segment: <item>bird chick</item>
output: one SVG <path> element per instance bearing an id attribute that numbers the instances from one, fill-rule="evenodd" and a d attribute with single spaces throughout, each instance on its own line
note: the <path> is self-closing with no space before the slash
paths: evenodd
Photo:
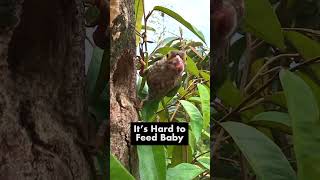
<path id="1" fill-rule="evenodd" d="M 213 50 L 214 54 L 213 63 L 210 63 L 211 69 L 211 75 L 215 81 L 214 87 L 222 83 L 226 77 L 226 73 L 227 71 L 226 67 L 228 63 L 226 57 L 225 59 L 226 51 L 228 48 L 229 41 L 233 34 L 234 34 L 240 23 L 244 14 L 244 0 L 215 0 L 213 11 L 211 15 L 211 19 L 213 23 Z"/>
<path id="2" fill-rule="evenodd" d="M 145 74 L 147 83 L 149 87 L 149 94 L 147 98 L 147 100 L 152 100 L 157 99 L 159 100 L 165 96 L 171 91 L 175 88 L 180 85 L 181 80 L 183 71 L 184 71 L 185 65 L 186 55 L 185 51 L 171 51 L 165 57 L 160 60 L 156 62 L 147 69 Z"/>

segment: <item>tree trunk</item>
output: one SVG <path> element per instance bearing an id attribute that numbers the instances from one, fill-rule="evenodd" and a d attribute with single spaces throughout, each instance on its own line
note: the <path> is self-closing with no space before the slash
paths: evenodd
<path id="1" fill-rule="evenodd" d="M 111 39 L 110 74 L 110 134 L 111 138 L 110 143 L 111 152 L 137 177 L 137 155 L 134 147 L 130 145 L 130 122 L 137 121 L 138 117 L 135 107 L 136 95 L 136 89 L 135 85 L 136 77 L 136 69 L 134 60 L 135 54 L 135 34 L 134 29 L 135 25 L 134 12 L 134 0 L 111 0 L 110 5 Z"/>
<path id="2" fill-rule="evenodd" d="M 84 36 L 83 7 L 81 0 L 59 0 L 55 1 L 45 0 L 9 0 L 15 8 L 14 16 L 19 20 L 13 25 L 0 27 L 0 179 L 88 179 L 91 175 L 89 163 L 81 147 L 76 140 L 81 139 L 83 134 L 80 127 L 85 127 L 87 112 L 85 96 Z"/>

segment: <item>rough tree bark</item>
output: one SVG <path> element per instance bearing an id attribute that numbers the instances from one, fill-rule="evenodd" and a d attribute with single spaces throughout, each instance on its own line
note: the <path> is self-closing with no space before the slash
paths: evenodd
<path id="1" fill-rule="evenodd" d="M 136 77 L 136 71 L 134 59 L 135 55 L 135 34 L 134 29 L 135 25 L 134 12 L 134 0 L 111 0 L 110 5 L 111 39 L 110 70 L 110 134 L 111 138 L 110 143 L 111 152 L 137 177 L 137 155 L 134 147 L 130 145 L 130 122 L 137 121 L 138 117 L 135 107 L 136 93 L 135 83 Z"/>
<path id="2" fill-rule="evenodd" d="M 17 23 L 9 27 L 0 27 L 0 179 L 88 179 L 91 175 L 89 163 L 80 145 L 75 142 L 82 137 L 80 128 L 87 114 L 85 94 L 84 40 L 85 34 L 83 20 L 83 6 L 81 0 L 59 0 L 55 1 L 45 0 L 14 0 L 15 15 L 18 19 Z"/>

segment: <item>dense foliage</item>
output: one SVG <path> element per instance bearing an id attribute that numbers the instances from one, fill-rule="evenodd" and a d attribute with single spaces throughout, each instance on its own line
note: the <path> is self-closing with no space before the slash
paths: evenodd
<path id="1" fill-rule="evenodd" d="M 320 1 L 315 1 L 249 0 L 245 0 L 245 16 L 237 32 L 232 39 L 228 53 L 227 70 L 228 72 L 223 82 L 218 82 L 214 85 L 217 90 L 213 105 L 214 109 L 212 118 L 213 126 L 211 131 L 214 141 L 214 146 L 212 150 L 214 167 L 212 176 L 218 179 L 263 179 L 270 180 L 285 179 L 289 180 L 298 179 L 315 180 L 320 177 L 320 159 L 319 155 L 320 145 L 319 139 L 320 135 L 319 111 L 320 105 L 320 46 L 319 42 L 320 30 Z"/>
<path id="2" fill-rule="evenodd" d="M 178 88 L 159 101 L 145 105 L 139 112 L 140 116 L 140 121 L 151 122 L 189 122 L 189 146 L 137 146 L 139 161 L 139 174 L 141 179 L 149 180 L 156 179 L 193 179 L 195 178 L 210 179 L 210 151 L 209 147 L 210 141 L 209 129 L 210 115 L 210 83 L 209 60 L 209 51 L 202 33 L 194 27 L 181 16 L 167 8 L 159 6 L 154 7 L 152 12 L 146 14 L 143 10 L 143 1 L 136 0 L 135 4 L 135 8 L 137 24 L 136 23 L 138 53 L 137 64 L 137 93 L 140 100 L 143 100 L 148 94 L 148 87 L 145 77 L 139 76 L 139 70 L 147 68 L 155 62 L 163 57 L 172 50 L 185 50 L 187 54 L 186 65 L 181 84 Z M 179 35 L 169 37 L 165 36 L 158 37 L 159 42 L 151 42 L 147 37 L 148 31 L 157 31 L 152 26 L 148 24 L 148 19 L 155 10 L 171 17 L 192 32 L 199 38 L 200 42 L 196 40 L 184 39 L 182 29 Z M 126 175 L 126 179 L 134 179 L 126 169 L 122 167 L 116 159 L 111 155 L 112 162 L 116 162 L 118 166 L 111 166 L 111 178 L 116 179 L 119 174 Z M 150 53 L 147 50 L 150 43 L 156 43 L 155 47 Z"/>

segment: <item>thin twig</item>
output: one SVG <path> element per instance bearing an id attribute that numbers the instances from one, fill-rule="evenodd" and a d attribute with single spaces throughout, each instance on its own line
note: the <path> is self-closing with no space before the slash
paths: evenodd
<path id="1" fill-rule="evenodd" d="M 243 154 L 240 152 L 240 163 L 241 175 L 243 180 L 248 180 L 247 173 L 247 168 L 246 163 L 245 159 L 246 160 Z"/>
<path id="2" fill-rule="evenodd" d="M 175 116 L 177 112 L 180 107 L 180 103 L 178 103 L 176 107 L 176 109 L 172 115 L 169 121 L 170 122 L 172 122 L 174 117 L 175 117 Z"/>
<path id="3" fill-rule="evenodd" d="M 245 86 L 248 80 L 249 75 L 250 73 L 251 61 L 252 43 L 251 37 L 250 33 L 246 33 L 246 49 L 245 56 L 246 56 L 243 69 L 242 71 L 242 75 L 240 84 L 240 88 L 241 94 L 245 94 L 246 90 L 245 89 L 246 86 Z"/>
<path id="4" fill-rule="evenodd" d="M 256 44 L 252 46 L 252 51 L 253 51 L 264 43 L 263 39 L 262 41 L 261 41 Z"/>
<path id="5" fill-rule="evenodd" d="M 190 95 L 189 93 L 191 93 L 196 87 L 197 89 L 197 86 L 193 86 L 190 90 L 189 88 L 194 84 L 192 83 L 191 82 L 190 86 L 188 86 L 186 90 L 187 92 L 182 96 L 178 99 L 178 101 L 183 99 L 185 96 Z M 209 81 L 207 80 L 204 81 L 199 83 L 201 83 L 203 84 Z M 163 111 L 165 109 L 161 109 L 163 110 L 159 110 L 158 112 L 155 113 L 159 113 Z M 174 104 L 173 104 L 169 106 L 166 107 L 168 108 L 174 106 Z M 173 97 L 168 101 L 169 103 Z"/>
<path id="6" fill-rule="evenodd" d="M 264 76 L 272 72 L 277 71 L 278 71 L 282 68 L 284 67 L 281 66 L 278 66 L 274 67 L 270 69 L 269 70 L 262 73 L 261 72 L 261 76 Z"/>
<path id="7" fill-rule="evenodd" d="M 221 109 L 225 112 L 228 112 L 230 110 L 221 103 L 217 101 L 213 101 L 213 106 L 217 109 Z"/>
<path id="8" fill-rule="evenodd" d="M 244 92 L 247 92 L 251 87 L 255 81 L 263 72 L 266 67 L 277 60 L 282 58 L 285 57 L 293 57 L 298 56 L 300 55 L 296 53 L 294 54 L 282 54 L 275 56 L 271 58 L 269 58 L 269 59 L 258 71 L 255 75 L 250 81 L 247 85 L 244 90 Z"/>
<path id="9" fill-rule="evenodd" d="M 86 34 L 85 38 L 87 41 L 88 39 L 88 41 L 92 47 L 95 47 L 95 45 Z"/>
<path id="10" fill-rule="evenodd" d="M 214 146 L 212 150 L 212 153 L 211 154 L 216 157 L 219 157 L 216 155 L 218 150 L 220 146 L 221 140 L 223 139 L 224 129 L 221 127 L 219 134 L 217 136 L 216 140 L 214 144 Z"/>
<path id="11" fill-rule="evenodd" d="M 147 38 L 147 20 L 145 10 L 145 3 L 143 0 L 143 8 L 144 22 L 144 29 L 143 38 L 143 42 L 145 45 L 145 52 L 149 51 L 147 49 L 147 42 L 146 44 Z"/>
<path id="12" fill-rule="evenodd" d="M 200 177 L 200 180 L 206 178 L 208 177 L 206 177 L 210 172 L 211 171 L 207 170 L 202 174 L 202 177 Z"/>
<path id="13" fill-rule="evenodd" d="M 259 104 L 264 101 L 264 98 L 260 98 L 258 99 L 252 103 L 247 106 L 244 107 L 239 110 L 239 112 L 242 112 L 257 106 Z"/>
<path id="14" fill-rule="evenodd" d="M 210 153 L 210 149 L 209 151 L 207 151 L 198 155 L 194 157 L 193 161 L 191 162 L 192 164 L 195 163 L 196 160 L 200 157 L 205 154 Z"/>
<path id="15" fill-rule="evenodd" d="M 228 135 L 221 140 L 223 142 L 232 137 L 229 135 Z"/>
<path id="16" fill-rule="evenodd" d="M 314 34 L 319 35 L 320 35 L 320 31 L 318 30 L 309 29 L 303 28 L 281 28 L 284 30 L 301 31 L 302 31 Z"/>
<path id="17" fill-rule="evenodd" d="M 217 121 L 221 122 L 225 121 L 227 119 L 234 114 L 234 113 L 239 111 L 245 104 L 249 102 L 258 94 L 271 84 L 274 79 L 279 76 L 278 75 L 279 71 L 273 75 L 267 82 L 258 89 L 256 90 L 252 93 L 246 98 L 233 110 Z M 313 63 L 317 63 L 320 58 L 320 57 L 317 57 L 306 61 L 305 62 L 298 65 L 289 69 L 291 71 L 297 70 L 298 69 L 306 65 L 312 64 Z"/>
<path id="18" fill-rule="evenodd" d="M 222 157 L 218 157 L 219 161 L 220 160 L 228 161 L 237 165 L 239 165 L 239 162 L 235 160 L 228 158 Z"/>
<path id="19" fill-rule="evenodd" d="M 258 89 L 256 90 L 247 97 L 233 110 L 219 120 L 217 121 L 221 122 L 225 121 L 227 119 L 234 114 L 234 113 L 239 111 L 245 104 L 249 102 L 257 95 L 272 83 L 273 80 L 277 77 L 278 77 L 278 72 L 276 73 L 263 85 Z"/>
<path id="20" fill-rule="evenodd" d="M 320 63 L 318 61 L 320 60 L 320 56 L 313 58 L 309 60 L 305 61 L 302 63 L 295 66 L 291 68 L 290 67 L 290 71 L 294 71 L 298 69 L 304 67 L 302 66 L 307 66 L 307 65 L 315 63 Z"/>

